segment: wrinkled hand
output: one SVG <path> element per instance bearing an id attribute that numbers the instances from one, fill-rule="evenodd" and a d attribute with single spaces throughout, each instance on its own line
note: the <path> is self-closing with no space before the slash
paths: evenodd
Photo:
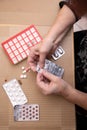
<path id="1" fill-rule="evenodd" d="M 39 48 L 40 48 L 39 44 L 37 45 L 35 45 L 35 46 L 31 48 L 28 59 L 27 63 L 31 69 L 31 70 L 36 71 L 36 67 L 38 62 L 39 62 Z"/>
<path id="2" fill-rule="evenodd" d="M 61 78 L 54 75 L 44 70 L 42 70 L 42 72 L 37 74 L 37 84 L 42 93 L 46 95 L 54 93 L 55 94 L 63 95 L 64 90 L 66 89 L 68 84 L 62 79 Z"/>
<path id="3" fill-rule="evenodd" d="M 31 48 L 28 59 L 28 64 L 33 71 L 36 71 L 36 67 L 39 62 L 40 67 L 43 68 L 44 66 L 45 60 L 47 56 L 51 53 L 51 55 L 56 48 L 58 46 L 56 45 L 50 41 L 48 40 L 42 40 L 44 41 L 40 41 L 42 42 L 38 44 Z"/>

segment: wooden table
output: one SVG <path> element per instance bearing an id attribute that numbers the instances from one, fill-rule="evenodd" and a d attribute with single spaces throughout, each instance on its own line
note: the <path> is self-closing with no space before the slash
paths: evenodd
<path id="1" fill-rule="evenodd" d="M 16 65 L 11 64 L 8 59 L 1 45 L 0 46 L 0 130 L 30 130 L 28 129 L 35 130 L 45 130 L 43 129 L 52 130 L 74 130 L 76 129 L 75 122 L 75 110 L 74 105 L 66 101 L 63 97 L 59 96 L 52 95 L 46 96 L 41 93 L 37 87 L 35 81 L 36 75 L 35 73 L 31 71 L 28 75 L 27 79 L 20 79 L 21 69 L 22 66 L 26 66 L 27 59 L 20 63 Z M 57 13 L 58 9 L 58 0 L 51 1 L 49 0 L 43 0 L 45 1 L 37 0 L 38 1 L 30 0 L 16 0 L 12 2 L 13 1 L 0 1 L 0 16 L 1 14 L 0 21 L 0 43 L 12 36 L 21 31 L 33 23 L 36 27 L 42 36 L 43 38 L 45 34 L 46 34 L 50 27 Z M 35 122 L 15 122 L 14 119 L 13 107 L 8 98 L 2 86 L 6 79 L 8 81 L 15 78 L 18 80 L 21 80 L 22 84 L 22 88 L 25 94 L 28 99 L 28 103 L 31 104 L 39 104 L 40 108 L 40 120 Z M 60 65 L 65 69 L 64 76 L 63 78 L 68 82 L 74 87 L 74 55 L 73 38 L 72 29 L 67 35 L 66 37 L 61 44 L 65 51 L 65 54 L 58 60 L 54 62 Z"/>

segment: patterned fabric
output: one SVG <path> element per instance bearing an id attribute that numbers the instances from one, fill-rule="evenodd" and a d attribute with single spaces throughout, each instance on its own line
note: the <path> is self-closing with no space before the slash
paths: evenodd
<path id="1" fill-rule="evenodd" d="M 82 30 L 84 31 L 75 32 L 74 35 L 74 46 L 75 50 L 74 48 L 75 52 L 75 85 L 76 89 L 77 89 L 83 92 L 87 93 L 87 30 Z M 87 130 L 87 111 L 80 107 L 76 105 L 76 118 L 77 130 Z"/>
<path id="2" fill-rule="evenodd" d="M 84 31 L 80 31 L 75 33 L 75 62 L 76 66 L 75 64 L 76 79 L 76 84 L 81 86 L 83 87 L 79 88 L 81 90 L 87 93 L 87 31 L 86 30 Z"/>

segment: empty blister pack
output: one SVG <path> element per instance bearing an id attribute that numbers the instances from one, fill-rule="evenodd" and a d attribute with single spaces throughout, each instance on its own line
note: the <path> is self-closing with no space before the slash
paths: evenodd
<path id="1" fill-rule="evenodd" d="M 16 79 L 14 79 L 10 81 L 5 83 L 4 85 L 3 83 L 3 87 L 11 102 L 13 106 L 17 105 L 21 105 L 27 103 L 27 99 L 22 89 L 21 90 L 21 85 L 19 83 Z"/>
<path id="2" fill-rule="evenodd" d="M 55 60 L 59 59 L 61 56 L 65 54 L 65 53 L 64 49 L 60 46 L 59 45 L 53 54 L 52 53 L 52 58 Z"/>
<path id="3" fill-rule="evenodd" d="M 24 105 L 18 105 L 14 107 L 14 120 L 17 121 L 38 121 L 39 119 L 39 105 L 37 104 L 28 104 L 30 105 L 26 104 Z"/>
<path id="4" fill-rule="evenodd" d="M 44 69 L 53 74 L 59 77 L 62 77 L 64 73 L 64 68 L 62 68 L 62 67 L 47 59 L 46 58 L 45 63 Z M 40 67 L 41 66 L 37 65 L 36 71 L 39 72 L 41 71 Z"/>

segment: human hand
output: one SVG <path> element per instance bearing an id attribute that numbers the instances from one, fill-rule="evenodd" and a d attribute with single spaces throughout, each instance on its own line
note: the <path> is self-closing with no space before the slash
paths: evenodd
<path id="1" fill-rule="evenodd" d="M 46 95 L 54 93 L 52 94 L 56 94 L 63 95 L 63 91 L 65 95 L 65 92 L 64 92 L 68 85 L 69 84 L 62 79 L 61 78 L 54 75 L 44 70 L 42 70 L 42 72 L 37 74 L 37 84 L 42 93 Z"/>
<path id="2" fill-rule="evenodd" d="M 27 63 L 31 69 L 31 71 L 32 69 L 35 73 L 37 64 L 39 61 L 39 49 L 40 47 L 38 43 L 37 45 L 36 45 L 33 47 L 31 49 L 29 54 Z"/>
<path id="3" fill-rule="evenodd" d="M 43 69 L 45 61 L 46 57 L 50 54 L 52 54 L 52 53 L 56 48 L 57 46 L 52 42 L 50 40 L 44 39 L 45 40 L 41 41 L 42 42 L 38 44 L 31 48 L 28 59 L 28 64 L 33 71 L 36 71 L 36 67 L 38 63 L 41 69 L 42 67 Z"/>

